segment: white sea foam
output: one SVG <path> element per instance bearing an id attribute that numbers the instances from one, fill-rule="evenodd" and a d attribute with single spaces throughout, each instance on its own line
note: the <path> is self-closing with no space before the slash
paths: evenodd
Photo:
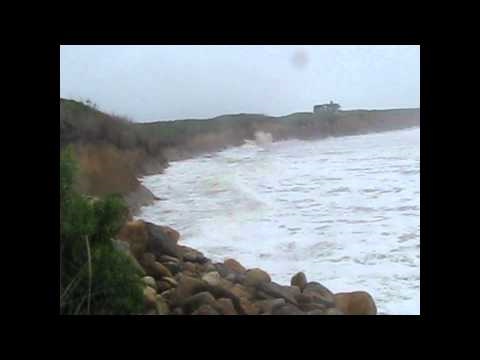
<path id="1" fill-rule="evenodd" d="M 164 199 L 144 208 L 138 217 L 177 228 L 182 235 L 182 243 L 197 248 L 217 262 L 232 256 L 247 267 L 260 267 L 269 272 L 275 281 L 286 285 L 294 273 L 304 270 L 309 280 L 321 282 L 335 292 L 365 290 L 371 293 L 375 299 L 380 313 L 395 314 L 420 314 L 420 228 L 419 171 L 420 165 L 419 128 L 391 132 L 334 138 L 310 142 L 295 140 L 272 143 L 266 148 L 250 144 L 202 157 L 172 163 L 164 174 L 146 177 L 141 181 L 157 196 Z"/>

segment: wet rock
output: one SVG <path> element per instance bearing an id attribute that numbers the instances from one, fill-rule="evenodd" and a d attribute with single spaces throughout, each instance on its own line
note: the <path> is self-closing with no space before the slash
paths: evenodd
<path id="1" fill-rule="evenodd" d="M 308 303 L 306 304 L 299 304 L 298 306 L 300 310 L 308 312 L 313 311 L 325 311 L 328 309 L 326 305 L 325 304 L 317 303 Z"/>
<path id="2" fill-rule="evenodd" d="M 208 284 L 201 280 L 190 276 L 186 276 L 182 274 L 179 278 L 178 282 L 178 286 L 176 287 L 175 291 L 172 295 L 171 300 L 173 304 L 182 304 L 186 299 L 195 294 L 203 291 L 207 291 Z"/>
<path id="3" fill-rule="evenodd" d="M 305 304 L 312 303 L 313 298 L 310 296 L 306 295 L 302 293 L 297 295 L 296 294 L 295 299 L 296 299 L 298 304 Z"/>
<path id="4" fill-rule="evenodd" d="M 255 304 L 245 298 L 240 298 L 240 304 L 242 308 L 244 314 L 251 315 L 258 315 L 260 312 L 260 308 Z"/>
<path id="5" fill-rule="evenodd" d="M 286 303 L 284 299 L 280 298 L 279 299 L 265 300 L 263 300 L 255 302 L 255 305 L 259 308 L 261 313 L 266 313 L 271 314 L 273 307 L 283 305 Z"/>
<path id="6" fill-rule="evenodd" d="M 225 278 L 227 280 L 233 282 L 238 282 L 237 279 L 237 278 L 236 274 L 232 273 L 228 274 Z"/>
<path id="7" fill-rule="evenodd" d="M 220 315 L 220 313 L 211 306 L 209 305 L 202 305 L 202 306 L 192 313 L 192 315 Z"/>
<path id="8" fill-rule="evenodd" d="M 237 261 L 233 259 L 228 259 L 224 261 L 224 265 L 230 270 L 237 273 L 241 273 L 243 274 L 247 272 L 247 269 L 244 267 Z"/>
<path id="9" fill-rule="evenodd" d="M 222 279 L 219 273 L 217 272 L 209 272 L 202 276 L 202 280 L 206 282 L 211 285 L 218 286 L 220 286 Z"/>
<path id="10" fill-rule="evenodd" d="M 253 298 L 254 296 L 254 290 L 251 288 L 249 288 L 240 284 L 235 284 L 232 288 L 228 289 L 239 298 L 244 298 L 249 300 Z"/>
<path id="11" fill-rule="evenodd" d="M 284 305 L 274 306 L 272 310 L 272 315 L 306 315 L 306 313 L 302 311 L 295 306 L 291 304 L 282 304 Z"/>
<path id="12" fill-rule="evenodd" d="M 159 228 L 163 231 L 164 235 L 177 243 L 180 237 L 180 233 L 174 229 L 168 226 L 159 226 Z"/>
<path id="13" fill-rule="evenodd" d="M 167 315 L 169 312 L 169 308 L 168 304 L 162 295 L 158 295 L 157 293 L 156 298 L 156 310 L 158 315 Z"/>
<path id="14" fill-rule="evenodd" d="M 222 315 L 237 315 L 237 313 L 233 304 L 232 300 L 228 298 L 221 298 L 217 300 L 217 304 Z"/>
<path id="15" fill-rule="evenodd" d="M 199 274 L 196 272 L 194 272 L 186 270 L 184 271 L 183 271 L 182 275 L 183 275 L 195 278 L 199 278 Z"/>
<path id="16" fill-rule="evenodd" d="M 180 253 L 177 244 L 178 238 L 166 227 L 159 226 L 148 222 L 144 222 L 146 227 L 149 239 L 147 246 L 147 250 L 160 257 L 162 255 L 167 255 L 175 257 L 179 257 Z"/>
<path id="17" fill-rule="evenodd" d="M 329 308 L 325 310 L 325 315 L 345 315 L 342 311 L 336 308 Z"/>
<path id="18" fill-rule="evenodd" d="M 257 289 L 275 298 L 283 298 L 287 302 L 291 304 L 298 305 L 297 300 L 296 302 L 295 296 L 296 292 L 290 287 L 286 286 L 282 286 L 276 283 L 272 282 L 262 283 L 257 285 Z M 298 293 L 300 293 L 298 288 L 293 287 L 297 289 Z"/>
<path id="19" fill-rule="evenodd" d="M 174 278 L 170 277 L 164 277 L 163 276 L 162 281 L 168 282 L 172 287 L 174 287 L 178 286 L 178 283 Z"/>
<path id="20" fill-rule="evenodd" d="M 328 307 L 335 307 L 335 302 L 334 297 L 332 292 L 324 286 L 317 282 L 310 282 L 305 285 L 302 293 L 308 296 L 313 300 L 311 301 L 324 304 Z"/>
<path id="21" fill-rule="evenodd" d="M 168 302 L 166 303 L 171 303 L 171 299 L 173 292 L 174 294 L 175 289 L 173 288 L 166 290 L 160 293 L 161 296 Z"/>
<path id="22" fill-rule="evenodd" d="M 158 261 L 162 263 L 170 263 L 168 262 L 178 263 L 176 264 L 180 263 L 180 260 L 178 258 L 166 255 L 162 255 L 158 257 Z"/>
<path id="23" fill-rule="evenodd" d="M 155 255 L 151 253 L 147 252 L 145 253 L 144 253 L 140 259 L 140 263 L 143 267 L 145 269 L 151 266 L 156 260 Z"/>
<path id="24" fill-rule="evenodd" d="M 235 285 L 236 284 L 226 279 L 221 278 L 219 283 L 218 286 L 227 290 L 231 290 Z"/>
<path id="25" fill-rule="evenodd" d="M 232 271 L 222 263 L 215 263 L 213 265 L 218 273 L 224 278 L 226 278 L 230 273 L 231 275 Z"/>
<path id="26" fill-rule="evenodd" d="M 307 282 L 307 280 L 305 274 L 302 272 L 298 272 L 298 273 L 294 275 L 291 279 L 291 285 L 293 286 L 297 286 L 302 292 Z"/>
<path id="27" fill-rule="evenodd" d="M 188 247 L 183 246 L 181 249 L 183 261 L 187 261 L 190 262 L 203 264 L 208 262 L 209 260 L 200 252 L 194 249 Z"/>
<path id="28" fill-rule="evenodd" d="M 208 272 L 212 272 L 217 271 L 216 267 L 210 262 L 209 262 L 205 264 L 204 271 L 208 273 Z"/>
<path id="29" fill-rule="evenodd" d="M 338 293 L 334 295 L 335 305 L 336 303 L 336 308 L 343 312 L 346 315 L 377 315 L 377 308 L 375 303 L 372 297 L 369 293 L 362 291 L 354 291 L 356 292 L 342 293 Z"/>
<path id="30" fill-rule="evenodd" d="M 256 289 L 256 298 L 260 300 L 272 300 L 276 299 L 275 297 L 268 294 L 260 290 Z"/>
<path id="31" fill-rule="evenodd" d="M 196 264 L 195 264 L 192 262 L 188 261 L 183 263 L 182 268 L 183 271 L 188 271 L 192 273 L 195 273 L 197 270 Z"/>
<path id="32" fill-rule="evenodd" d="M 156 281 L 157 291 L 161 293 L 172 288 L 172 285 L 168 282 L 167 282 L 162 279 L 163 280 L 158 280 Z"/>
<path id="33" fill-rule="evenodd" d="M 204 291 L 191 296 L 185 300 L 182 307 L 185 312 L 187 313 L 191 313 L 193 312 L 203 305 L 209 305 L 213 307 L 214 309 L 216 306 L 216 302 L 214 297 L 208 292 Z"/>
<path id="34" fill-rule="evenodd" d="M 170 262 L 163 262 L 162 264 L 174 275 L 178 273 L 182 270 L 180 263 Z"/>
<path id="35" fill-rule="evenodd" d="M 146 276 L 142 278 L 142 282 L 147 286 L 151 286 L 149 287 L 156 289 L 154 290 L 158 290 L 157 285 L 154 278 L 150 276 Z"/>
<path id="36" fill-rule="evenodd" d="M 144 297 L 145 306 L 148 308 L 150 308 L 155 307 L 156 303 L 156 292 L 154 288 L 147 286 L 146 286 L 143 291 Z"/>
<path id="37" fill-rule="evenodd" d="M 260 284 L 267 283 L 269 283 L 271 280 L 270 276 L 264 271 L 258 268 L 248 270 L 245 274 L 245 278 L 243 282 L 244 285 L 254 287 Z"/>
<path id="38" fill-rule="evenodd" d="M 154 262 L 146 267 L 146 273 L 150 275 L 157 279 L 164 277 L 171 277 L 173 276 L 171 272 L 163 265 L 160 263 L 156 261 L 154 261 Z"/>

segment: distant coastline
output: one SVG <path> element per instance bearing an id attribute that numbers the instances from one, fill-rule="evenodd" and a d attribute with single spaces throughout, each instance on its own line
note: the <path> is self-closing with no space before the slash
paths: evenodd
<path id="1" fill-rule="evenodd" d="M 139 183 L 138 177 L 160 173 L 168 166 L 169 161 L 187 159 L 203 153 L 217 151 L 233 146 L 240 146 L 247 140 L 254 140 L 256 132 L 269 133 L 273 141 L 292 139 L 312 140 L 335 136 L 353 135 L 402 129 L 420 125 L 420 109 L 352 110 L 338 111 L 333 114 L 326 113 L 300 112 L 278 117 L 256 114 L 238 114 L 218 116 L 210 119 L 190 119 L 141 123 L 136 123 L 116 115 L 107 114 L 87 104 L 71 100 L 60 98 L 60 146 L 73 145 L 82 169 L 78 186 L 80 191 L 93 196 L 102 196 L 111 192 L 119 193 L 125 197 L 132 213 L 137 213 L 141 206 L 151 204 L 154 200 L 153 194 Z"/>

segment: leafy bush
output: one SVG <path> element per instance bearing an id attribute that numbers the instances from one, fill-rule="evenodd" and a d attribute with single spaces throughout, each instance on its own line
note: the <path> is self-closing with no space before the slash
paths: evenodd
<path id="1" fill-rule="evenodd" d="M 78 168 L 73 156 L 72 148 L 68 148 L 61 153 L 60 160 L 60 227 L 61 249 L 61 314 L 128 314 L 141 312 L 143 308 L 143 294 L 140 275 L 128 255 L 115 248 L 111 241 L 125 221 L 127 214 L 127 209 L 121 197 L 114 195 L 110 195 L 102 199 L 89 198 L 76 192 L 73 185 Z"/>

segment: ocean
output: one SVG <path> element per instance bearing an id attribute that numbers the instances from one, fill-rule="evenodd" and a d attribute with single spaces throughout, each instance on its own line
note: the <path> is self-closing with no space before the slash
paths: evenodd
<path id="1" fill-rule="evenodd" d="M 320 282 L 334 292 L 364 290 L 369 292 L 375 300 L 380 314 L 420 314 L 420 128 L 353 136 L 335 137 L 312 141 L 289 140 L 271 143 L 267 141 L 255 142 L 249 141 L 244 145 L 186 160 L 172 162 L 163 174 L 145 177 L 140 181 L 161 200 L 142 208 L 138 217 L 158 224 L 171 226 L 181 233 L 181 243 L 199 250 L 214 261 L 234 258 L 248 268 L 258 267 L 268 272 L 274 281 L 284 285 L 289 285 L 291 276 L 300 271 L 305 272 L 308 280 Z"/>

